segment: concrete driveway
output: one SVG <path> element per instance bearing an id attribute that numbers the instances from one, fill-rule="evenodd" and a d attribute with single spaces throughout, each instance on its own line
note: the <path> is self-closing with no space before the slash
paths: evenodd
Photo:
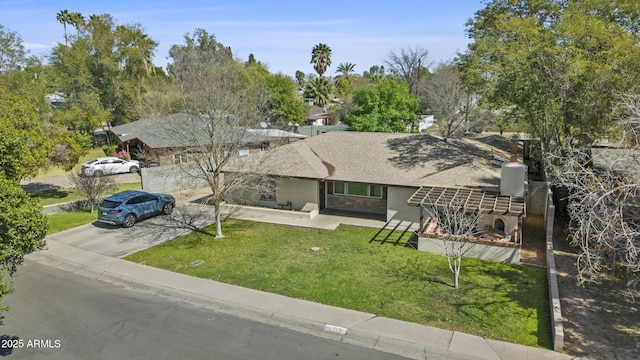
<path id="1" fill-rule="evenodd" d="M 120 258 L 130 254 L 167 241 L 192 231 L 199 231 L 214 221 L 214 212 L 212 207 L 204 205 L 192 204 L 184 204 L 176 207 L 170 216 L 158 216 L 140 221 L 131 228 L 124 228 L 96 222 L 46 236 L 46 240 L 51 240 L 61 243 L 107 256 Z"/>

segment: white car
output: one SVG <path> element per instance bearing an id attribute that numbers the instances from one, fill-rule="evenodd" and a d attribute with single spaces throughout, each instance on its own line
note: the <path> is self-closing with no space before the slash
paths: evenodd
<path id="1" fill-rule="evenodd" d="M 139 161 L 135 160 L 126 160 L 115 157 L 99 157 L 101 158 L 94 159 L 82 164 L 82 174 L 86 176 L 98 176 L 125 173 L 134 173 L 139 171 L 140 167 Z"/>

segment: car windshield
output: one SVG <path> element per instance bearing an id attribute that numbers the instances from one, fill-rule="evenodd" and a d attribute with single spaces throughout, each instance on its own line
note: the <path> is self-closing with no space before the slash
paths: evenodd
<path id="1" fill-rule="evenodd" d="M 92 164 L 96 162 L 97 160 L 98 159 L 94 159 L 89 161 L 88 160 L 87 164 Z"/>
<path id="2" fill-rule="evenodd" d="M 110 200 L 104 200 L 100 206 L 100 207 L 114 209 L 112 208 L 116 208 L 120 203 L 121 202 L 118 202 Z"/>

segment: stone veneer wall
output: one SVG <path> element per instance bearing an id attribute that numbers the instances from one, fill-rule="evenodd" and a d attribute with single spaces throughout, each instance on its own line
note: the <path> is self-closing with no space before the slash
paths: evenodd
<path id="1" fill-rule="evenodd" d="M 332 195 L 327 195 L 327 199 L 326 208 L 351 211 L 356 211 L 380 214 L 386 214 L 387 206 L 386 199 L 380 199 L 343 195 Z"/>

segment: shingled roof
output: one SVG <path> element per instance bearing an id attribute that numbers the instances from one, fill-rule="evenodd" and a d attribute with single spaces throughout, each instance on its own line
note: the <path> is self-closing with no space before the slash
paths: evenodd
<path id="1" fill-rule="evenodd" d="M 188 147 L 196 144 L 185 144 L 185 141 L 190 140 L 196 141 L 200 144 L 206 144 L 211 141 L 206 130 L 192 129 L 199 124 L 191 120 L 191 115 L 183 113 L 178 113 L 162 117 L 142 119 L 129 123 L 117 126 L 111 128 L 111 131 L 118 137 L 121 142 L 131 141 L 137 139 L 152 148 L 167 148 Z M 276 129 L 247 129 L 246 140 L 249 142 L 270 141 L 285 138 L 295 138 L 302 139 L 307 137 L 306 135 L 289 132 Z M 184 131 L 184 134 L 179 134 L 180 131 Z M 199 137 L 194 139 L 195 136 Z"/>
<path id="2" fill-rule="evenodd" d="M 426 184 L 448 186 L 465 186 L 486 189 L 493 189 L 499 186 L 500 168 L 490 165 L 490 161 L 498 150 L 474 140 L 464 139 L 447 141 L 430 135 L 350 132 L 330 132 L 270 150 L 261 166 L 266 173 L 286 177 L 292 177 L 416 187 Z"/>

